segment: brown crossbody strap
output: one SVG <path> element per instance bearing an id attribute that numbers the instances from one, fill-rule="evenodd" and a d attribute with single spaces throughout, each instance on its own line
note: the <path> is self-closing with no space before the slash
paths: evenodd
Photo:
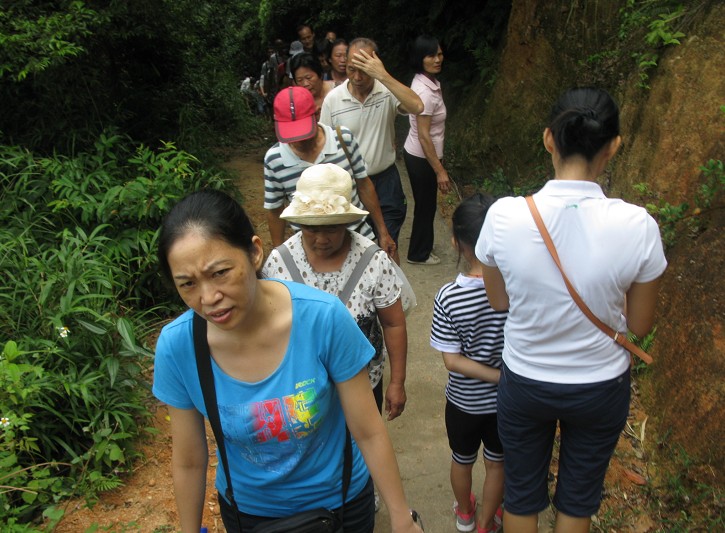
<path id="1" fill-rule="evenodd" d="M 627 339 L 627 333 L 618 332 L 599 319 L 588 307 L 569 280 L 564 271 L 554 244 L 545 226 L 534 200 L 532 196 L 527 196 L 526 201 L 531 212 L 537 227 L 555 263 L 561 274 L 565 284 L 572 298 L 588 319 L 607 335 L 630 352 L 638 356 L 647 364 L 651 364 L 653 360 L 648 354 Z"/>

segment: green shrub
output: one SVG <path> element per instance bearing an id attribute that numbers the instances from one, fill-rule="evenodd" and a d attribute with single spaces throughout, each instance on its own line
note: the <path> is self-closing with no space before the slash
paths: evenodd
<path id="1" fill-rule="evenodd" d="M 105 134 L 95 143 L 95 151 L 70 157 L 36 158 L 30 152 L 14 147 L 0 147 L 0 269 L 5 275 L 0 291 L 0 345 L 4 346 L 0 369 L 0 484 L 9 488 L 0 491 L 0 526 L 26 522 L 60 498 L 74 492 L 92 499 L 96 492 L 119 485 L 118 474 L 126 470 L 134 456 L 133 444 L 144 431 L 148 420 L 148 387 L 144 372 L 151 360 L 151 353 L 142 341 L 160 314 L 169 314 L 168 301 L 161 295 L 155 252 L 158 227 L 168 208 L 187 193 L 203 187 L 228 188 L 224 177 L 201 170 L 193 157 L 165 142 L 157 152 L 145 147 L 133 147 L 126 137 Z"/>

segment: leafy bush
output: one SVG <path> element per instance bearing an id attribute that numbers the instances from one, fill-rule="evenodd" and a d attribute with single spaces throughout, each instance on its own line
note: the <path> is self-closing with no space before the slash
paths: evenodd
<path id="1" fill-rule="evenodd" d="M 158 139 L 173 139 L 182 147 L 200 153 L 200 149 L 241 141 L 255 135 L 264 124 L 250 112 L 239 88 L 244 68 L 262 47 L 258 40 L 255 18 L 256 2 L 210 2 L 202 6 L 190 0 L 166 1 L 103 2 L 22 0 L 0 3 L 0 100 L 6 103 L 0 118 L 0 129 L 8 144 L 20 144 L 44 154 L 88 149 L 104 128 L 114 126 L 140 142 L 155 144 Z"/>
<path id="2" fill-rule="evenodd" d="M 31 152 L 15 147 L 0 146 L 0 269 L 6 278 L 0 289 L 0 345 L 4 346 L 0 366 L 0 483 L 0 526 L 29 520 L 48 505 L 73 492 L 89 495 L 118 485 L 117 475 L 125 470 L 134 456 L 133 443 L 144 431 L 148 416 L 148 390 L 143 373 L 152 356 L 142 342 L 168 304 L 159 297 L 160 287 L 155 268 L 155 245 L 160 221 L 171 205 L 187 193 L 203 187 L 223 188 L 229 186 L 222 176 L 199 169 L 196 159 L 166 142 L 157 152 L 143 146 L 134 148 L 127 138 L 108 133 L 97 140 L 94 151 L 71 157 L 36 158 Z"/>

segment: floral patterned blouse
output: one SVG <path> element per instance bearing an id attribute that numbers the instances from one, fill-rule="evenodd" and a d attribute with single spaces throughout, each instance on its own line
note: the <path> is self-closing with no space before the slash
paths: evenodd
<path id="1" fill-rule="evenodd" d="M 375 349 L 375 355 L 368 366 L 369 376 L 372 387 L 376 386 L 382 378 L 384 361 L 383 336 L 377 317 L 377 309 L 389 307 L 400 298 L 402 283 L 388 255 L 380 249 L 372 257 L 360 280 L 346 303 L 348 310 Z M 306 284 L 337 296 L 342 290 L 364 252 L 374 242 L 351 230 L 351 248 L 340 270 L 333 272 L 318 272 L 313 269 L 308 260 L 302 244 L 302 235 L 299 231 L 285 242 L 303 279 Z M 272 250 L 262 270 L 263 277 L 293 281 L 292 277 L 278 250 Z"/>

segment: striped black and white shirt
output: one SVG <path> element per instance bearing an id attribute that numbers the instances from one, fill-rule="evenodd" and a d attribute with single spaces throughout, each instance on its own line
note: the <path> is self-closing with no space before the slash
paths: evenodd
<path id="1" fill-rule="evenodd" d="M 496 368 L 501 368 L 502 362 L 501 356 L 504 344 L 503 328 L 506 321 L 507 313 L 495 311 L 490 305 L 482 279 L 459 274 L 455 282 L 450 282 L 441 288 L 435 298 L 430 343 L 433 348 L 448 353 L 458 353 L 480 363 Z M 497 384 L 485 382 L 450 371 L 446 390 L 446 398 L 462 411 L 472 414 L 484 414 L 495 413 L 497 409 Z"/>
<path id="2" fill-rule="evenodd" d="M 265 186 L 264 201 L 264 209 L 276 209 L 289 203 L 296 189 L 296 185 L 303 171 L 313 165 L 298 157 L 287 144 L 278 142 L 267 151 L 264 160 L 264 182 Z M 318 123 L 323 130 L 326 138 L 325 143 L 314 164 L 331 163 L 335 164 L 349 172 L 353 179 L 351 203 L 361 209 L 365 209 L 359 197 L 355 180 L 363 179 L 368 176 L 365 162 L 361 154 L 356 140 L 348 128 L 341 127 L 342 139 L 350 153 L 351 165 L 337 137 L 336 131 L 327 125 Z M 373 230 L 365 219 L 349 224 L 348 228 L 371 240 L 376 239 Z"/>

